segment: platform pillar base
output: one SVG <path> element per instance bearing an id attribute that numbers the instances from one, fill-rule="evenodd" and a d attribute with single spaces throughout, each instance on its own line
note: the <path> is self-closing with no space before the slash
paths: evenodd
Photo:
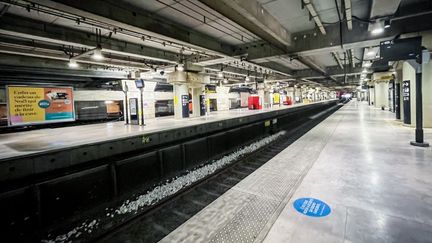
<path id="1" fill-rule="evenodd" d="M 429 143 L 425 142 L 419 143 L 420 142 L 411 141 L 410 144 L 414 146 L 423 147 L 429 147 Z"/>

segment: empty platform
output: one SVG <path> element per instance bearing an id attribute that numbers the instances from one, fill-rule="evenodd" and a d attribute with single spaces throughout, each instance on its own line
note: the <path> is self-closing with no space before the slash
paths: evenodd
<path id="1" fill-rule="evenodd" d="M 414 129 L 403 126 L 394 120 L 392 113 L 371 108 L 366 104 L 352 101 L 306 134 L 275 157 L 186 222 L 162 240 L 162 242 L 359 242 L 432 242 L 432 149 L 415 147 L 408 144 L 414 135 Z M 297 211 L 293 204 L 298 198 L 314 198 L 325 202 L 331 209 L 330 214 L 323 217 L 310 217 Z M 432 141 L 432 130 L 425 129 L 425 141 Z"/>
<path id="2" fill-rule="evenodd" d="M 287 110 L 300 107 L 309 106 L 319 103 L 325 103 L 330 101 L 324 101 L 307 104 L 298 104 L 291 106 L 276 106 L 259 110 L 238 109 L 234 110 L 212 112 L 207 116 L 184 119 L 174 119 L 174 117 L 166 117 L 150 119 L 146 120 L 146 126 L 130 125 L 125 125 L 124 122 L 114 122 L 77 126 L 48 129 L 43 129 L 16 133 L 0 134 L 0 161 L 3 159 L 57 150 L 72 147 L 119 139 L 127 138 L 133 136 L 150 134 L 164 131 L 217 122 L 235 118 L 239 118 L 269 113 L 270 112 Z"/>

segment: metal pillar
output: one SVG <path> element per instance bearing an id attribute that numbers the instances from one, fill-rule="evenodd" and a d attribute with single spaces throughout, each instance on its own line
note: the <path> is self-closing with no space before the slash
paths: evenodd
<path id="1" fill-rule="evenodd" d="M 411 59 L 410 64 L 415 68 L 416 72 L 416 124 L 415 137 L 415 141 L 411 141 L 410 144 L 414 146 L 424 147 L 428 147 L 429 145 L 428 143 L 424 142 L 424 135 L 422 125 L 423 127 L 423 116 L 422 93 L 422 62 L 423 56 L 423 52 L 421 56 L 417 61 Z M 428 52 L 427 55 L 429 55 Z"/>
<path id="2" fill-rule="evenodd" d="M 127 95 L 128 91 L 128 87 L 126 83 L 125 82 L 123 90 L 124 94 L 124 113 L 123 111 L 124 117 L 125 125 L 128 125 L 129 123 L 129 114 L 128 93 Z"/>

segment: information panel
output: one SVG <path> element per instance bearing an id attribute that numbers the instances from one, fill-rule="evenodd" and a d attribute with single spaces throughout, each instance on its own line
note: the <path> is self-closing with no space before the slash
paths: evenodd
<path id="1" fill-rule="evenodd" d="M 404 123 L 407 124 L 411 124 L 411 113 L 410 90 L 410 80 L 405 80 L 402 85 L 403 105 Z"/>
<path id="2" fill-rule="evenodd" d="M 189 117 L 189 111 L 190 113 L 189 106 L 189 95 L 181 95 L 182 109 L 182 117 L 185 118 Z"/>
<path id="3" fill-rule="evenodd" d="M 38 124 L 60 122 L 75 121 L 73 97 L 73 87 L 41 87 L 19 86 L 8 86 L 7 88 L 9 117 L 8 118 L 10 126 L 19 125 Z"/>
<path id="4" fill-rule="evenodd" d="M 395 86 L 395 105 L 396 119 L 400 119 L 401 118 L 400 103 L 401 102 L 400 99 L 400 83 L 396 83 Z"/>

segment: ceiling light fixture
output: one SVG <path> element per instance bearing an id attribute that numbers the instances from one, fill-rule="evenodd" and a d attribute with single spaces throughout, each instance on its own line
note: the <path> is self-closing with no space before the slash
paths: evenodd
<path id="1" fill-rule="evenodd" d="M 368 56 L 374 56 L 375 54 L 376 53 L 372 50 L 369 50 L 367 53 Z"/>
<path id="2" fill-rule="evenodd" d="M 373 24 L 372 23 L 371 30 L 372 28 L 371 33 L 371 34 L 376 35 L 380 34 L 384 32 L 384 23 L 382 21 L 378 21 Z"/>
<path id="3" fill-rule="evenodd" d="M 228 83 L 228 81 L 229 80 L 225 79 L 224 78 L 223 83 L 227 84 L 225 83 Z"/>
<path id="4" fill-rule="evenodd" d="M 69 61 L 68 66 L 71 68 L 77 68 L 79 66 L 77 62 L 75 62 L 77 61 L 72 59 L 70 60 Z"/>
<path id="5" fill-rule="evenodd" d="M 370 62 L 365 62 L 363 66 L 366 67 L 371 67 L 372 63 Z"/>
<path id="6" fill-rule="evenodd" d="M 184 71 L 184 65 L 182 64 L 178 64 L 176 68 L 177 70 L 177 71 L 181 72 Z"/>
<path id="7" fill-rule="evenodd" d="M 248 75 L 245 79 L 246 82 L 249 82 L 250 80 L 249 76 Z"/>
<path id="8" fill-rule="evenodd" d="M 390 19 L 388 19 L 384 21 L 384 28 L 387 29 L 391 27 L 391 23 Z"/>
<path id="9" fill-rule="evenodd" d="M 362 72 L 363 73 L 367 73 L 368 72 L 367 69 L 363 69 Z"/>
<path id="10" fill-rule="evenodd" d="M 223 76 L 223 66 L 221 66 L 220 72 L 217 74 L 219 78 L 223 78 L 224 74 Z"/>
<path id="11" fill-rule="evenodd" d="M 103 60 L 104 58 L 102 54 L 101 48 L 99 47 L 98 47 L 93 51 L 93 55 L 91 57 L 96 60 Z"/>
<path id="12" fill-rule="evenodd" d="M 380 28 L 376 28 L 371 31 L 371 32 L 373 35 L 377 35 L 383 33 L 384 32 L 384 28 L 378 27 Z"/>

